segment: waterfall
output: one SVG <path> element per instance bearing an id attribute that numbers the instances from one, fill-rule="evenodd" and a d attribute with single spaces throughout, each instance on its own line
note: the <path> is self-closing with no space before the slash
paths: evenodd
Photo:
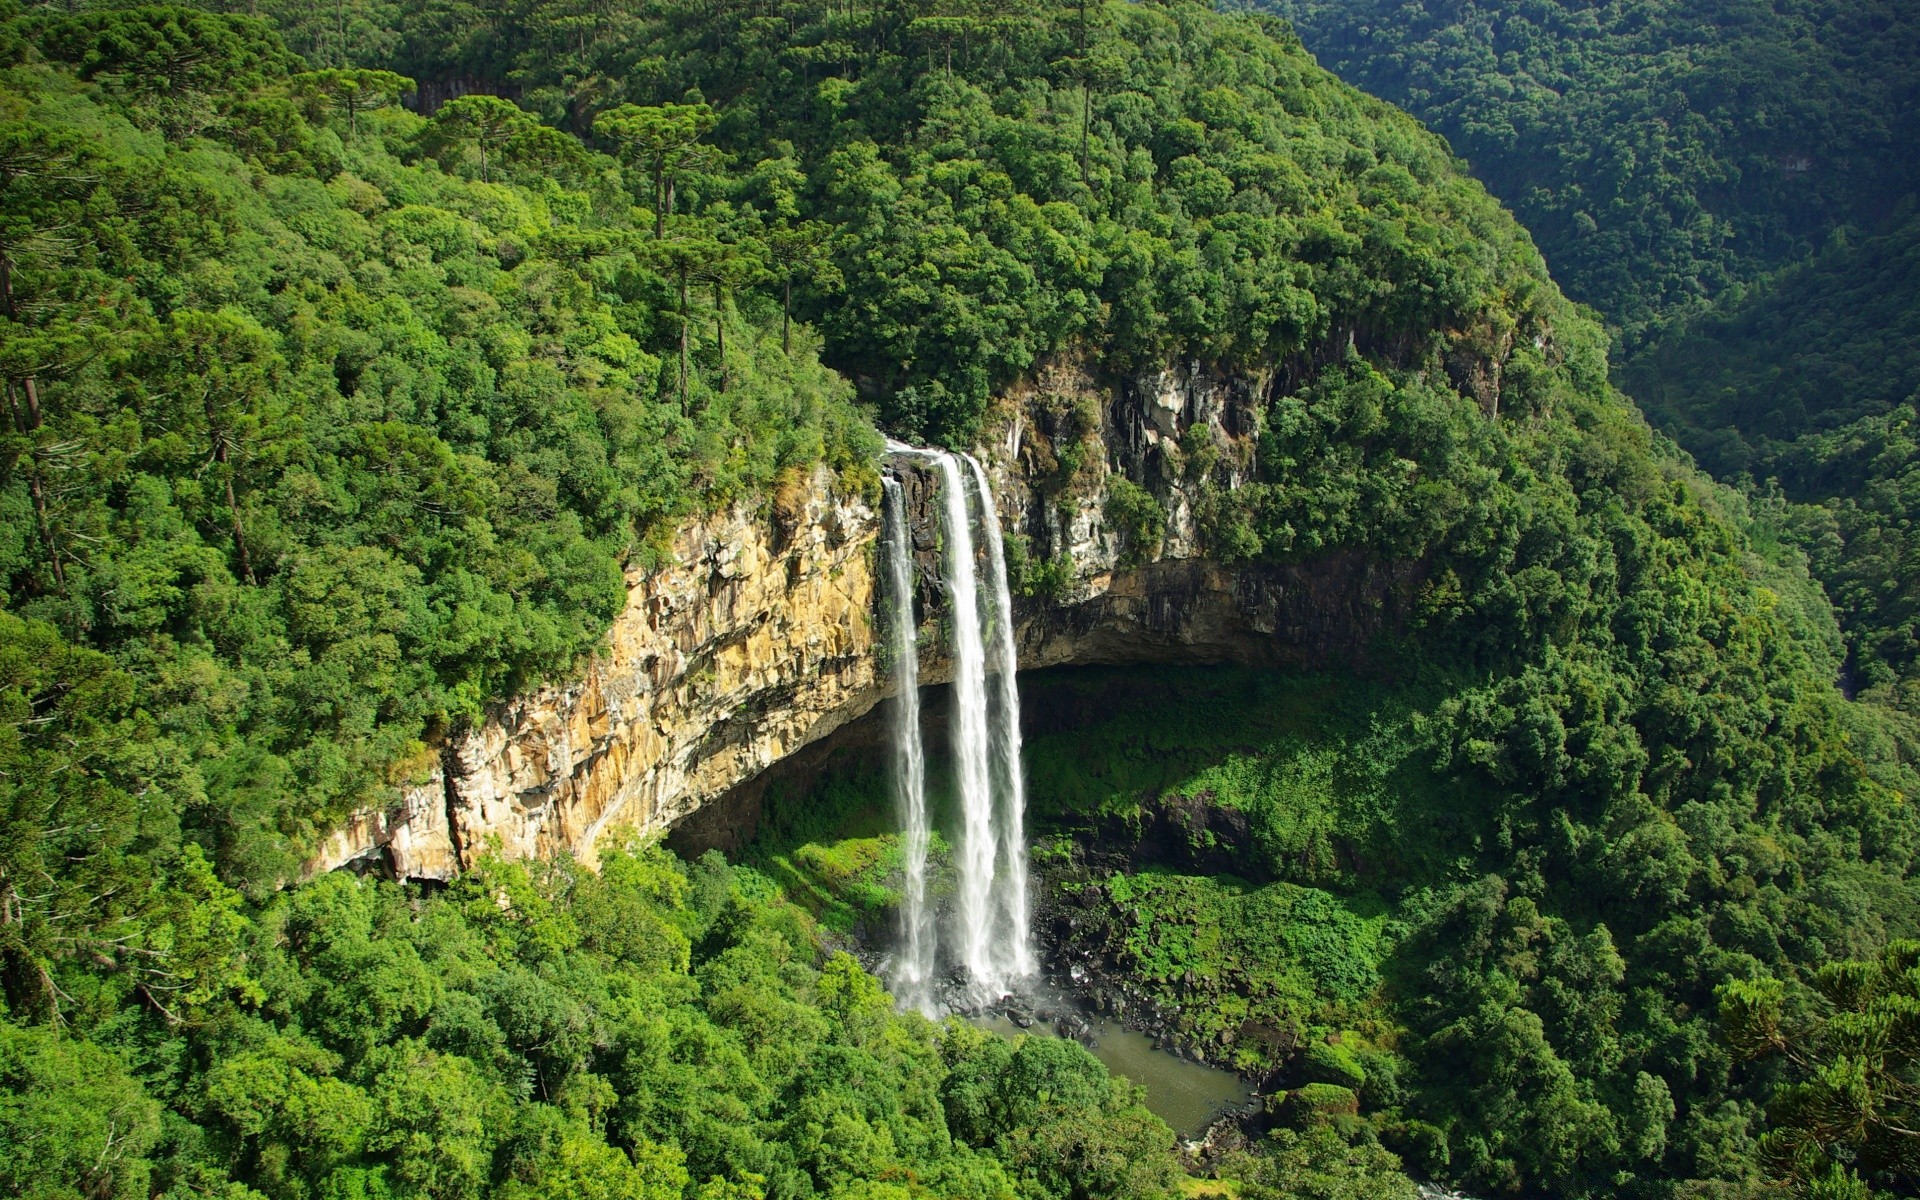
<path id="1" fill-rule="evenodd" d="M 888 568 L 889 627 L 895 677 L 898 682 L 894 730 L 895 788 L 905 854 L 904 885 L 900 919 L 900 945 L 891 970 L 896 995 L 905 1004 L 931 1013 L 935 936 L 926 902 L 927 861 L 930 836 L 925 793 L 925 765 L 919 705 L 917 622 L 915 617 L 912 551 L 902 486 L 893 478 L 883 478 Z"/>
<path id="2" fill-rule="evenodd" d="M 973 457 L 916 448 L 889 441 L 889 451 L 929 462 L 938 476 L 954 680 L 952 748 L 961 819 L 956 844 L 958 960 L 971 978 L 975 999 L 1004 995 L 1012 981 L 1033 973 L 1036 966 L 1030 931 L 1016 652 L 1004 545 L 990 483 Z M 917 703 L 902 701 L 895 733 L 898 784 L 908 861 L 897 984 L 902 1002 L 926 1007 L 925 991 L 914 988 L 932 975 L 933 934 L 925 909 L 925 799 Z M 913 663 L 912 578 L 900 483 L 887 480 L 890 567 L 896 656 L 902 663 L 902 694 L 917 681 L 917 663 Z M 972 530 L 976 519 L 984 533 L 986 612 L 982 612 L 981 554 Z"/>
<path id="3" fill-rule="evenodd" d="M 1028 863 L 1024 829 L 1025 790 L 1021 758 L 1020 705 L 1017 681 L 1017 658 L 1009 580 L 997 510 L 987 476 L 978 461 L 968 456 L 982 510 L 982 526 L 986 535 L 989 590 L 992 598 L 993 667 L 997 688 L 994 728 L 999 764 L 998 840 L 1004 860 L 1005 883 L 999 890 L 1003 936 L 999 944 L 1002 955 L 997 965 L 1004 977 L 1019 978 L 1032 974 L 1036 966 L 1031 941 L 1027 891 Z"/>
<path id="4" fill-rule="evenodd" d="M 953 751 L 961 811 L 961 826 L 958 844 L 961 960 L 976 983 L 994 991 L 999 984 L 993 951 L 994 913 L 992 894 L 996 854 L 984 651 L 970 508 L 964 479 L 954 455 L 939 452 L 934 460 L 940 476 L 947 577 L 950 596 L 954 676 Z"/>

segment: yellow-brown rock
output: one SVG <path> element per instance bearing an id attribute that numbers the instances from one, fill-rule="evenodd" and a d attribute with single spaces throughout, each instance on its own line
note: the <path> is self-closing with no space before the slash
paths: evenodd
<path id="1" fill-rule="evenodd" d="M 323 871 L 383 850 L 400 877 L 447 878 L 488 846 L 510 857 L 574 855 L 591 861 L 596 841 L 609 827 L 655 832 L 872 706 L 882 695 L 874 654 L 872 545 L 879 523 L 865 498 L 843 494 L 823 468 L 788 528 L 744 506 L 682 528 L 668 566 L 629 573 L 627 605 L 612 625 L 605 648 L 573 683 L 551 686 L 504 705 L 482 726 L 450 746 L 432 780 L 405 792 L 393 808 L 360 813 L 331 838 L 309 868 Z"/>

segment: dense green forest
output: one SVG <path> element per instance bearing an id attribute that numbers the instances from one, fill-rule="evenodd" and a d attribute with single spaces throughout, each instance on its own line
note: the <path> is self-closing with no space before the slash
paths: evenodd
<path id="1" fill-rule="evenodd" d="M 1321 61 L 1358 86 L 1403 106 L 1440 131 L 1540 242 L 1557 280 L 1571 296 L 1598 309 L 1630 348 L 1666 318 L 1819 250 L 1835 229 L 1879 230 L 1913 191 L 1920 134 L 1920 7 L 1906 0 L 1837 4 L 1784 0 L 1525 0 L 1500 4 L 1468 0 L 1272 0 L 1259 6 L 1291 18 Z"/>
<path id="2" fill-rule="evenodd" d="M 1920 219 L 1912 218 L 1887 233 L 1835 246 L 1814 260 L 1732 297 L 1622 366 L 1616 375 L 1653 417 L 1717 475 L 1749 478 L 1775 491 L 1759 502 L 1805 551 L 1831 596 L 1851 643 L 1854 683 L 1913 711 L 1912 681 L 1920 667 L 1920 546 L 1914 545 L 1913 521 L 1920 504 L 1913 428 L 1920 396 Z"/>
<path id="3" fill-rule="evenodd" d="M 1615 377 L 1659 425 L 1720 477 L 1755 488 L 1761 517 L 1804 552 L 1842 615 L 1854 683 L 1871 688 L 1909 679 L 1915 666 L 1906 443 L 1898 407 L 1920 389 L 1920 362 L 1914 358 L 1914 218 L 1920 137 L 1920 6 L 1901 1 L 1841 5 L 1752 0 L 1594 4 L 1559 0 L 1506 4 L 1370 0 L 1279 0 L 1259 7 L 1289 15 L 1325 64 L 1432 123 L 1534 234 L 1568 294 L 1597 308 L 1625 350 Z M 1911 687 L 1875 692 L 1911 710 Z M 1775 484 L 1791 507 L 1767 499 Z"/>
<path id="4" fill-rule="evenodd" d="M 1262 403 L 1258 476 L 1241 488 L 1204 437 L 1181 448 L 1209 551 L 1224 561 L 1307 561 L 1338 550 L 1423 564 L 1394 680 L 1266 682 L 1115 731 L 1093 757 L 1035 743 L 1035 804 L 1066 826 L 1177 792 L 1248 812 L 1268 881 L 1102 876 L 1096 898 L 1193 944 L 1123 946 L 1222 1052 L 1238 1004 L 1295 1039 L 1263 1065 L 1297 1073 L 1275 1141 L 1223 1166 L 1243 1195 L 1406 1195 L 1403 1168 L 1488 1189 L 1566 1195 L 1747 1195 L 1771 1172 L 1905 1189 L 1914 1169 L 1852 1125 L 1799 1120 L 1790 1087 L 1774 1111 L 1800 1158 L 1761 1153 L 1770 1085 L 1815 1069 L 1755 1035 L 1749 1067 L 1719 1029 L 1716 988 L 1741 980 L 1748 1030 L 1816 1019 L 1815 967 L 1848 955 L 1897 974 L 1919 922 L 1913 778 L 1878 710 L 1844 702 L 1834 615 L 1764 517 L 1678 460 L 1607 381 L 1606 332 L 1559 295 L 1530 239 L 1416 122 L 1319 71 L 1282 23 L 1183 3 L 1028 7 L 266 3 L 247 15 L 168 7 L 33 8 L 0 0 L 0 365 L 10 421 L 0 455 L 0 990 L 0 1185 L 26 1196 L 284 1197 L 1163 1197 L 1181 1185 L 1168 1130 L 1077 1047 L 895 1016 L 875 981 L 828 945 L 791 862 L 681 864 L 648 847 L 605 855 L 601 870 L 488 862 L 440 892 L 337 875 L 289 886 L 332 821 L 414 779 L 489 703 L 574 668 L 680 518 L 717 504 L 762 504 L 820 465 L 871 489 L 877 431 L 967 445 L 995 394 L 1049 350 L 1085 350 L 1109 373 L 1186 357 L 1287 381 Z M 423 117 L 396 103 L 415 89 L 460 95 Z M 1242 995 L 1219 968 L 1230 957 L 1257 967 Z M 1895 1011 L 1907 994 L 1890 985 L 1859 1001 Z"/>

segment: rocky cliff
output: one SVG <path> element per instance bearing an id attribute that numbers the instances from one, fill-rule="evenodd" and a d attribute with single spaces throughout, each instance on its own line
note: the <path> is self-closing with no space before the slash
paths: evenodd
<path id="1" fill-rule="evenodd" d="M 875 607 L 880 513 L 822 469 L 782 518 L 744 507 L 688 524 L 675 541 L 670 565 L 628 574 L 628 603 L 582 677 L 503 704 L 481 727 L 447 743 L 433 776 L 385 808 L 360 813 L 328 841 L 310 868 L 377 867 L 401 877 L 447 878 L 489 845 L 511 856 L 591 855 L 608 827 L 659 832 L 751 782 L 771 765 L 864 714 L 888 694 Z M 1206 520 L 1218 495 L 1250 479 L 1268 377 L 1209 372 L 1197 366 L 1105 380 L 1076 358 L 1051 360 L 1000 399 L 977 453 L 992 477 L 1016 577 L 1023 583 L 1018 632 L 1022 668 L 1091 663 L 1234 662 L 1307 665 L 1360 659 L 1380 628 L 1398 621 L 1419 578 L 1419 566 L 1345 555 L 1294 565 L 1231 564 Z M 942 605 L 933 479 L 907 464 L 891 464 L 906 486 L 925 624 L 936 627 Z M 938 684 L 950 676 L 937 636 L 923 638 L 922 682 Z"/>
<path id="2" fill-rule="evenodd" d="M 874 649 L 873 544 L 879 524 L 865 497 L 845 494 L 823 468 L 785 523 L 743 507 L 689 525 L 676 537 L 669 566 L 629 572 L 627 604 L 611 628 L 604 650 L 575 682 L 545 688 L 502 706 L 480 727 L 446 744 L 431 779 L 406 791 L 392 808 L 362 812 L 332 837 L 309 867 L 320 871 L 351 863 L 383 866 L 399 877 L 447 878 L 489 844 L 511 856 L 549 856 L 569 851 L 590 858 L 597 837 L 612 823 L 659 830 L 870 707 L 882 693 Z"/>

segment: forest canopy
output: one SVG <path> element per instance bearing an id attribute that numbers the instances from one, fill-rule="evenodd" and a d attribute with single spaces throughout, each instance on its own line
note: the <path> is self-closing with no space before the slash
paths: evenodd
<path id="1" fill-rule="evenodd" d="M 1912 67 L 1920 53 L 1920 8 L 1908 0 L 1829 4 L 1784 0 L 1525 0 L 1498 4 L 1459 0 L 1267 0 L 1257 6 L 1292 19 L 1319 60 L 1356 85 L 1403 106 L 1439 131 L 1535 236 L 1568 295 L 1597 308 L 1630 349 L 1667 319 L 1818 251 L 1837 228 L 1877 233 L 1913 190 L 1920 133 L 1920 92 Z"/>

